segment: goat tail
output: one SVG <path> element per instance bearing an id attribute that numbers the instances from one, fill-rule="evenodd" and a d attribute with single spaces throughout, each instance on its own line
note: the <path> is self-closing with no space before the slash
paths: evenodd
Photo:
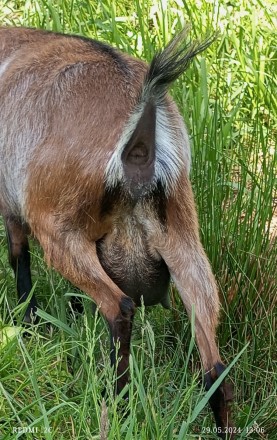
<path id="1" fill-rule="evenodd" d="M 165 48 L 165 49 L 156 53 L 149 67 L 145 80 L 142 95 L 142 101 L 148 101 L 152 99 L 157 102 L 161 101 L 164 97 L 170 84 L 176 80 L 182 73 L 184 73 L 195 56 L 205 50 L 214 42 L 217 37 L 217 32 L 211 35 L 201 42 L 195 41 L 191 42 L 187 42 L 187 38 L 190 27 L 186 26 L 182 31 L 173 38 Z"/>
<path id="2" fill-rule="evenodd" d="M 166 116 L 159 107 L 163 102 L 169 85 L 185 71 L 193 58 L 208 47 L 215 40 L 216 35 L 211 36 L 202 42 L 185 43 L 188 31 L 188 26 L 168 44 L 164 50 L 155 55 L 147 71 L 138 102 L 125 127 L 114 151 L 109 161 L 106 171 L 106 182 L 108 187 L 114 187 L 120 182 L 124 182 L 130 193 L 135 197 L 139 197 L 150 189 L 151 185 L 159 180 L 165 188 L 172 186 L 172 181 L 176 181 L 182 163 L 176 142 L 176 137 L 170 128 Z M 189 152 L 186 161 L 189 168 Z M 188 144 L 187 138 L 183 143 Z"/>

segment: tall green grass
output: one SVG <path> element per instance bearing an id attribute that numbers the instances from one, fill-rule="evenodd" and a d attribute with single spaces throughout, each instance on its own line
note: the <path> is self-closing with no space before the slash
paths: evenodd
<path id="1" fill-rule="evenodd" d="M 277 436 L 276 393 L 276 238 L 273 229 L 276 200 L 276 85 L 276 9 L 273 1 L 165 1 L 99 1 L 63 0 L 12 1 L 0 1 L 0 24 L 32 26 L 67 33 L 71 32 L 106 41 L 136 56 L 150 60 L 155 50 L 164 46 L 185 23 L 190 22 L 192 38 L 199 38 L 216 29 L 221 32 L 217 40 L 189 69 L 171 90 L 189 129 L 192 145 L 193 162 L 191 174 L 200 221 L 202 240 L 211 261 L 219 286 L 222 299 L 222 318 L 218 333 L 222 355 L 227 364 L 242 353 L 229 373 L 235 390 L 234 416 L 239 438 L 274 440 Z M 76 295 L 74 288 L 53 271 L 46 268 L 38 247 L 32 246 L 34 288 L 41 307 L 41 323 L 28 330 L 29 338 L 12 325 L 11 314 L 22 317 L 22 307 L 16 307 L 15 285 L 7 260 L 4 228 L 0 224 L 0 432 L 3 439 L 129 439 L 156 440 L 209 439 L 216 438 L 215 432 L 208 432 L 214 423 L 207 405 L 202 409 L 207 397 L 201 385 L 200 364 L 193 333 L 176 293 L 172 292 L 173 310 L 165 311 L 158 307 L 137 312 L 132 345 L 130 398 L 126 409 L 119 399 L 113 399 L 113 379 L 109 365 L 107 328 L 100 317 L 92 318 L 90 300 L 82 297 L 85 309 L 83 316 L 71 312 L 71 295 Z M 106 404 L 102 402 L 101 392 L 105 386 L 109 392 Z M 24 433 L 18 429 L 24 427 L 35 432 Z"/>

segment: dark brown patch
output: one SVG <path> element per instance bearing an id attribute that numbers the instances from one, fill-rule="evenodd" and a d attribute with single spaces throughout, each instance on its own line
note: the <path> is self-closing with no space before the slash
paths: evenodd
<path id="1" fill-rule="evenodd" d="M 161 183 L 162 182 L 158 181 L 154 188 L 144 197 L 145 202 L 150 204 L 152 206 L 153 210 L 156 214 L 161 224 L 165 227 L 167 222 L 167 199 L 164 188 Z"/>
<path id="2" fill-rule="evenodd" d="M 116 205 L 122 204 L 123 201 L 126 196 L 124 193 L 123 187 L 122 183 L 117 183 L 117 185 L 113 187 L 105 188 L 100 204 L 100 218 L 102 219 L 106 216 L 112 213 L 113 210 Z"/>

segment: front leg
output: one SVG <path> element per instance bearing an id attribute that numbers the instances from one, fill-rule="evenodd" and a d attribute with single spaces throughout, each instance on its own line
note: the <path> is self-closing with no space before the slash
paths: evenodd
<path id="1" fill-rule="evenodd" d="M 6 228 L 9 257 L 10 266 L 12 266 L 16 280 L 18 298 L 20 304 L 26 301 L 32 289 L 32 285 L 30 265 L 30 258 L 29 245 L 25 226 L 19 217 L 9 216 L 4 219 Z M 37 302 L 34 294 L 32 295 L 24 316 L 24 322 L 31 323 L 35 317 L 35 313 L 37 308 Z"/>

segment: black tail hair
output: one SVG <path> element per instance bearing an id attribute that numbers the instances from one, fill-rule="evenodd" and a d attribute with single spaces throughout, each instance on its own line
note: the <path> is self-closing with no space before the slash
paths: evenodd
<path id="1" fill-rule="evenodd" d="M 209 36 L 202 42 L 197 42 L 197 41 L 186 43 L 187 35 L 189 30 L 189 26 L 186 26 L 183 30 L 172 39 L 163 51 L 156 53 L 150 65 L 147 75 L 145 79 L 144 96 L 147 100 L 152 97 L 156 100 L 159 100 L 163 98 L 170 84 L 176 80 L 188 67 L 193 58 L 211 45 L 217 37 L 217 33 Z"/>

